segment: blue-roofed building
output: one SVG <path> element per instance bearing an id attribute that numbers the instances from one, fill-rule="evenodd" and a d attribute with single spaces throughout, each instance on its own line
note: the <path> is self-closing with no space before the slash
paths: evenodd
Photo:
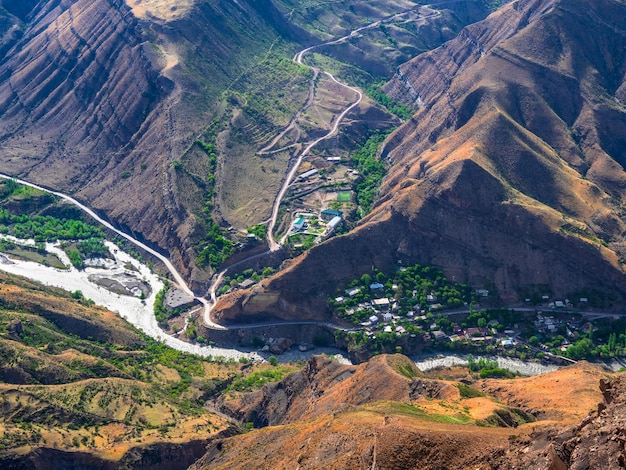
<path id="1" fill-rule="evenodd" d="M 293 230 L 296 231 L 300 231 L 304 229 L 305 223 L 305 219 L 302 217 L 298 217 L 293 224 Z"/>
<path id="2" fill-rule="evenodd" d="M 325 209 L 321 211 L 321 216 L 323 220 L 328 221 L 329 221 L 336 217 L 341 217 L 343 212 L 336 210 L 329 209 Z"/>

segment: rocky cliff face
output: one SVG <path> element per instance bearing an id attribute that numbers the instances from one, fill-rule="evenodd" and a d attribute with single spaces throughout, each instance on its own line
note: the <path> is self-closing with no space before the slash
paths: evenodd
<path id="1" fill-rule="evenodd" d="M 528 438 L 516 440 L 506 454 L 492 463 L 493 468 L 519 469 L 532 468 L 569 469 L 573 470 L 586 469 L 617 469 L 626 467 L 626 454 L 625 450 L 626 436 L 626 419 L 624 413 L 626 405 L 626 381 L 623 376 L 616 379 L 601 379 L 600 386 L 604 399 L 598 406 L 597 411 L 591 413 L 577 425 L 564 430 L 557 431 L 553 430 L 538 432 Z"/>
<path id="2" fill-rule="evenodd" d="M 562 297 L 586 290 L 599 290 L 608 298 L 604 308 L 615 308 L 626 293 L 624 238 L 626 223 L 622 208 L 625 202 L 626 122 L 625 94 L 626 53 L 620 46 L 626 37 L 623 21 L 626 5 L 616 1 L 523 0 L 507 5 L 483 21 L 466 28 L 454 40 L 399 67 L 396 77 L 385 87 L 390 96 L 415 106 L 418 112 L 387 141 L 382 156 L 393 162 L 374 209 L 354 232 L 313 249 L 280 275 L 258 287 L 256 292 L 243 293 L 221 304 L 223 319 L 257 314 L 255 299 L 268 299 L 262 311 L 281 318 L 297 315 L 325 318 L 324 294 L 330 286 L 370 270 L 372 265 L 387 271 L 399 261 L 441 266 L 449 278 L 498 291 L 504 302 L 513 302 L 545 287 Z"/>
<path id="3" fill-rule="evenodd" d="M 620 376 L 616 378 L 600 367 L 583 362 L 545 375 L 511 380 L 488 379 L 477 382 L 468 374 L 462 382 L 428 379 L 406 358 L 400 355 L 381 355 L 357 367 L 340 365 L 321 357 L 312 357 L 302 370 L 288 376 L 279 383 L 266 385 L 259 391 L 225 402 L 225 411 L 263 428 L 230 438 L 214 441 L 207 446 L 207 453 L 189 469 L 247 468 L 263 461 L 264 468 L 343 469 L 378 468 L 382 469 L 415 468 L 433 469 L 468 468 L 489 470 L 535 468 L 548 469 L 623 468 L 624 456 L 623 410 L 626 380 Z M 604 401 L 595 412 L 589 413 L 604 396 Z M 450 371 L 445 369 L 436 373 L 444 376 Z"/>

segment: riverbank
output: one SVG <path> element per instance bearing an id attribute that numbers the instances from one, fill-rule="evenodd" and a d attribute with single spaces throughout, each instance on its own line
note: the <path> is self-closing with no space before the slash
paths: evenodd
<path id="1" fill-rule="evenodd" d="M 80 270 L 73 267 L 65 252 L 59 247 L 59 243 L 46 243 L 46 251 L 57 256 L 66 267 L 61 269 L 3 255 L 0 261 L 0 269 L 12 274 L 20 275 L 48 286 L 61 288 L 70 292 L 80 291 L 84 297 L 91 300 L 98 305 L 116 313 L 147 335 L 177 350 L 205 357 L 220 358 L 227 360 L 238 360 L 243 359 L 257 361 L 267 361 L 272 354 L 256 352 L 251 348 L 235 348 L 211 346 L 189 343 L 167 334 L 159 327 L 154 314 L 154 304 L 157 294 L 164 286 L 163 281 L 145 265 L 122 250 L 111 242 L 105 241 L 110 253 L 110 259 L 100 267 L 90 267 Z M 103 277 L 114 280 L 123 277 L 134 277 L 136 281 L 150 285 L 150 293 L 142 299 L 138 296 L 117 294 L 93 281 Z M 343 363 L 350 363 L 345 353 L 339 349 L 330 347 L 316 348 L 303 352 L 294 346 L 291 350 L 277 356 L 278 362 L 287 362 L 305 360 L 316 354 L 326 354 Z M 35 246 L 34 240 L 21 240 L 13 237 L 3 236 L 15 243 L 30 246 Z"/>
<path id="2" fill-rule="evenodd" d="M 552 364 L 544 364 L 539 362 L 523 361 L 519 359 L 489 355 L 471 355 L 476 360 L 484 359 L 498 362 L 498 367 L 529 376 L 539 375 L 554 371 L 562 367 Z M 455 354 L 429 354 L 412 356 L 411 358 L 420 370 L 426 371 L 442 367 L 447 367 L 463 365 L 467 365 L 469 355 Z M 610 359 L 612 360 L 598 363 L 616 372 L 626 367 L 626 360 L 622 359 Z"/>
<path id="3" fill-rule="evenodd" d="M 202 356 L 238 360 L 242 358 L 253 360 L 264 360 L 257 352 L 246 352 L 235 349 L 214 347 L 188 343 L 166 334 L 159 327 L 154 315 L 154 303 L 157 293 L 164 287 L 161 279 L 146 266 L 107 240 L 106 244 L 109 249 L 113 262 L 104 267 L 87 267 L 83 270 L 78 270 L 72 266 L 64 252 L 55 244 L 46 244 L 47 251 L 56 254 L 67 267 L 66 269 L 58 269 L 33 262 L 4 257 L 4 262 L 0 263 L 0 269 L 13 274 L 20 275 L 48 286 L 61 288 L 70 292 L 81 291 L 84 297 L 92 300 L 95 304 L 117 313 L 134 326 L 152 338 L 162 342 L 177 350 Z M 90 280 L 89 276 L 100 276 L 105 275 L 114 279 L 119 276 L 132 276 L 150 285 L 151 292 L 144 300 L 136 296 L 116 294 Z M 31 243 L 20 239 L 20 243 Z M 134 269 L 127 269 L 131 264 Z"/>
<path id="4" fill-rule="evenodd" d="M 557 370 L 560 367 L 556 365 L 548 365 L 537 362 L 530 362 L 506 357 L 492 356 L 471 356 L 476 360 L 482 359 L 497 361 L 498 367 L 508 369 L 513 372 L 529 376 L 539 375 Z M 419 369 L 423 371 L 444 367 L 467 365 L 469 355 L 455 354 L 432 354 L 413 356 L 411 358 Z"/>

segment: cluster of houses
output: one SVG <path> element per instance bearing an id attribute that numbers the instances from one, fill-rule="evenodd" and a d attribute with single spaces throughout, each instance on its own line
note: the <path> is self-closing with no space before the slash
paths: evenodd
<path id="1" fill-rule="evenodd" d="M 470 327 L 464 328 L 455 324 L 453 327 L 453 334 L 449 335 L 437 328 L 436 323 L 432 323 L 429 327 L 430 331 L 423 336 L 425 340 L 433 339 L 438 342 L 446 342 L 444 341 L 455 342 L 465 340 L 475 343 L 488 343 L 495 344 L 507 348 L 513 348 L 518 342 L 514 339 L 515 331 L 508 329 L 502 333 L 498 332 L 495 327 L 499 324 L 497 320 L 491 320 L 486 327 Z"/>
<path id="2" fill-rule="evenodd" d="M 464 340 L 479 343 L 495 343 L 506 348 L 514 347 L 517 343 L 514 338 L 515 330 L 506 329 L 503 334 L 494 329 L 498 324 L 498 320 L 492 320 L 484 327 L 473 327 L 463 328 L 455 324 L 452 329 L 454 333 L 450 335 L 438 328 L 437 324 L 432 317 L 426 316 L 429 311 L 443 309 L 435 293 L 427 294 L 428 305 L 424 308 L 416 304 L 413 310 L 404 316 L 398 314 L 399 308 L 398 303 L 393 299 L 385 297 L 375 298 L 345 310 L 347 315 L 352 315 L 359 311 L 368 311 L 371 315 L 359 325 L 366 330 L 367 336 L 374 336 L 377 330 L 389 333 L 394 333 L 399 337 L 407 334 L 406 326 L 409 321 L 427 332 L 422 336 L 425 341 L 433 340 L 437 342 L 454 342 Z M 360 286 L 346 289 L 343 296 L 334 298 L 336 303 L 343 304 L 347 297 L 351 298 L 359 294 L 364 287 Z M 370 290 L 374 295 L 378 292 L 382 292 L 384 288 L 382 284 L 375 282 L 369 285 Z"/>
<path id="3" fill-rule="evenodd" d="M 542 342 L 544 336 L 551 337 L 555 336 L 559 332 L 564 331 L 564 338 L 560 346 L 560 350 L 564 351 L 568 348 L 570 344 L 582 335 L 588 334 L 593 325 L 587 321 L 583 321 L 583 317 L 576 317 L 566 314 L 548 315 L 541 311 L 538 311 L 536 319 L 533 323 L 536 330 L 535 336 Z M 543 344 L 539 347 L 544 350 L 550 349 Z"/>

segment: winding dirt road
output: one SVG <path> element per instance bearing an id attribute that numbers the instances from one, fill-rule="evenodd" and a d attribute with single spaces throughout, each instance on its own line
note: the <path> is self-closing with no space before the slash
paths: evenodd
<path id="1" fill-rule="evenodd" d="M 340 125 L 348 113 L 361 103 L 363 96 L 361 91 L 339 81 L 330 73 L 308 65 L 314 71 L 314 75 L 308 100 L 290 122 L 288 126 L 264 148 L 260 151 L 266 153 L 294 126 L 297 119 L 305 110 L 313 104 L 314 92 L 313 80 L 322 72 L 334 82 L 355 94 L 356 99 L 338 115 L 331 129 L 324 135 L 307 144 L 297 158 L 296 162 L 287 174 L 280 190 L 275 199 L 272 211 L 272 215 L 268 222 L 267 233 L 269 245 L 268 252 L 255 255 L 254 258 L 262 256 L 280 249 L 285 237 L 278 242 L 275 240 L 273 232 L 277 223 L 279 208 L 294 177 L 303 160 L 317 144 L 334 136 L 338 131 Z M 181 290 L 198 300 L 203 306 L 204 311 L 203 318 L 207 327 L 224 330 L 229 328 L 211 321 L 211 312 L 217 302 L 217 290 L 228 269 L 223 270 L 215 275 L 207 294 L 210 300 L 204 297 L 196 296 L 181 275 L 167 257 L 130 235 L 118 229 L 91 209 L 72 197 L 54 190 L 8 175 L 0 173 L 0 178 L 14 180 L 20 184 L 52 194 L 75 205 L 96 221 L 158 259 L 164 264 Z M 303 61 L 305 55 L 315 49 L 325 46 L 337 44 L 355 37 L 363 31 L 377 27 L 426 5 L 421 5 L 411 9 L 388 17 L 361 27 L 342 37 L 315 45 L 304 49 L 295 54 L 293 60 L 300 65 L 307 66 Z M 424 20 L 440 13 L 435 11 L 432 15 L 426 15 Z M 251 259 L 251 257 L 236 263 L 240 264 Z M 321 324 L 326 322 L 315 322 Z"/>

